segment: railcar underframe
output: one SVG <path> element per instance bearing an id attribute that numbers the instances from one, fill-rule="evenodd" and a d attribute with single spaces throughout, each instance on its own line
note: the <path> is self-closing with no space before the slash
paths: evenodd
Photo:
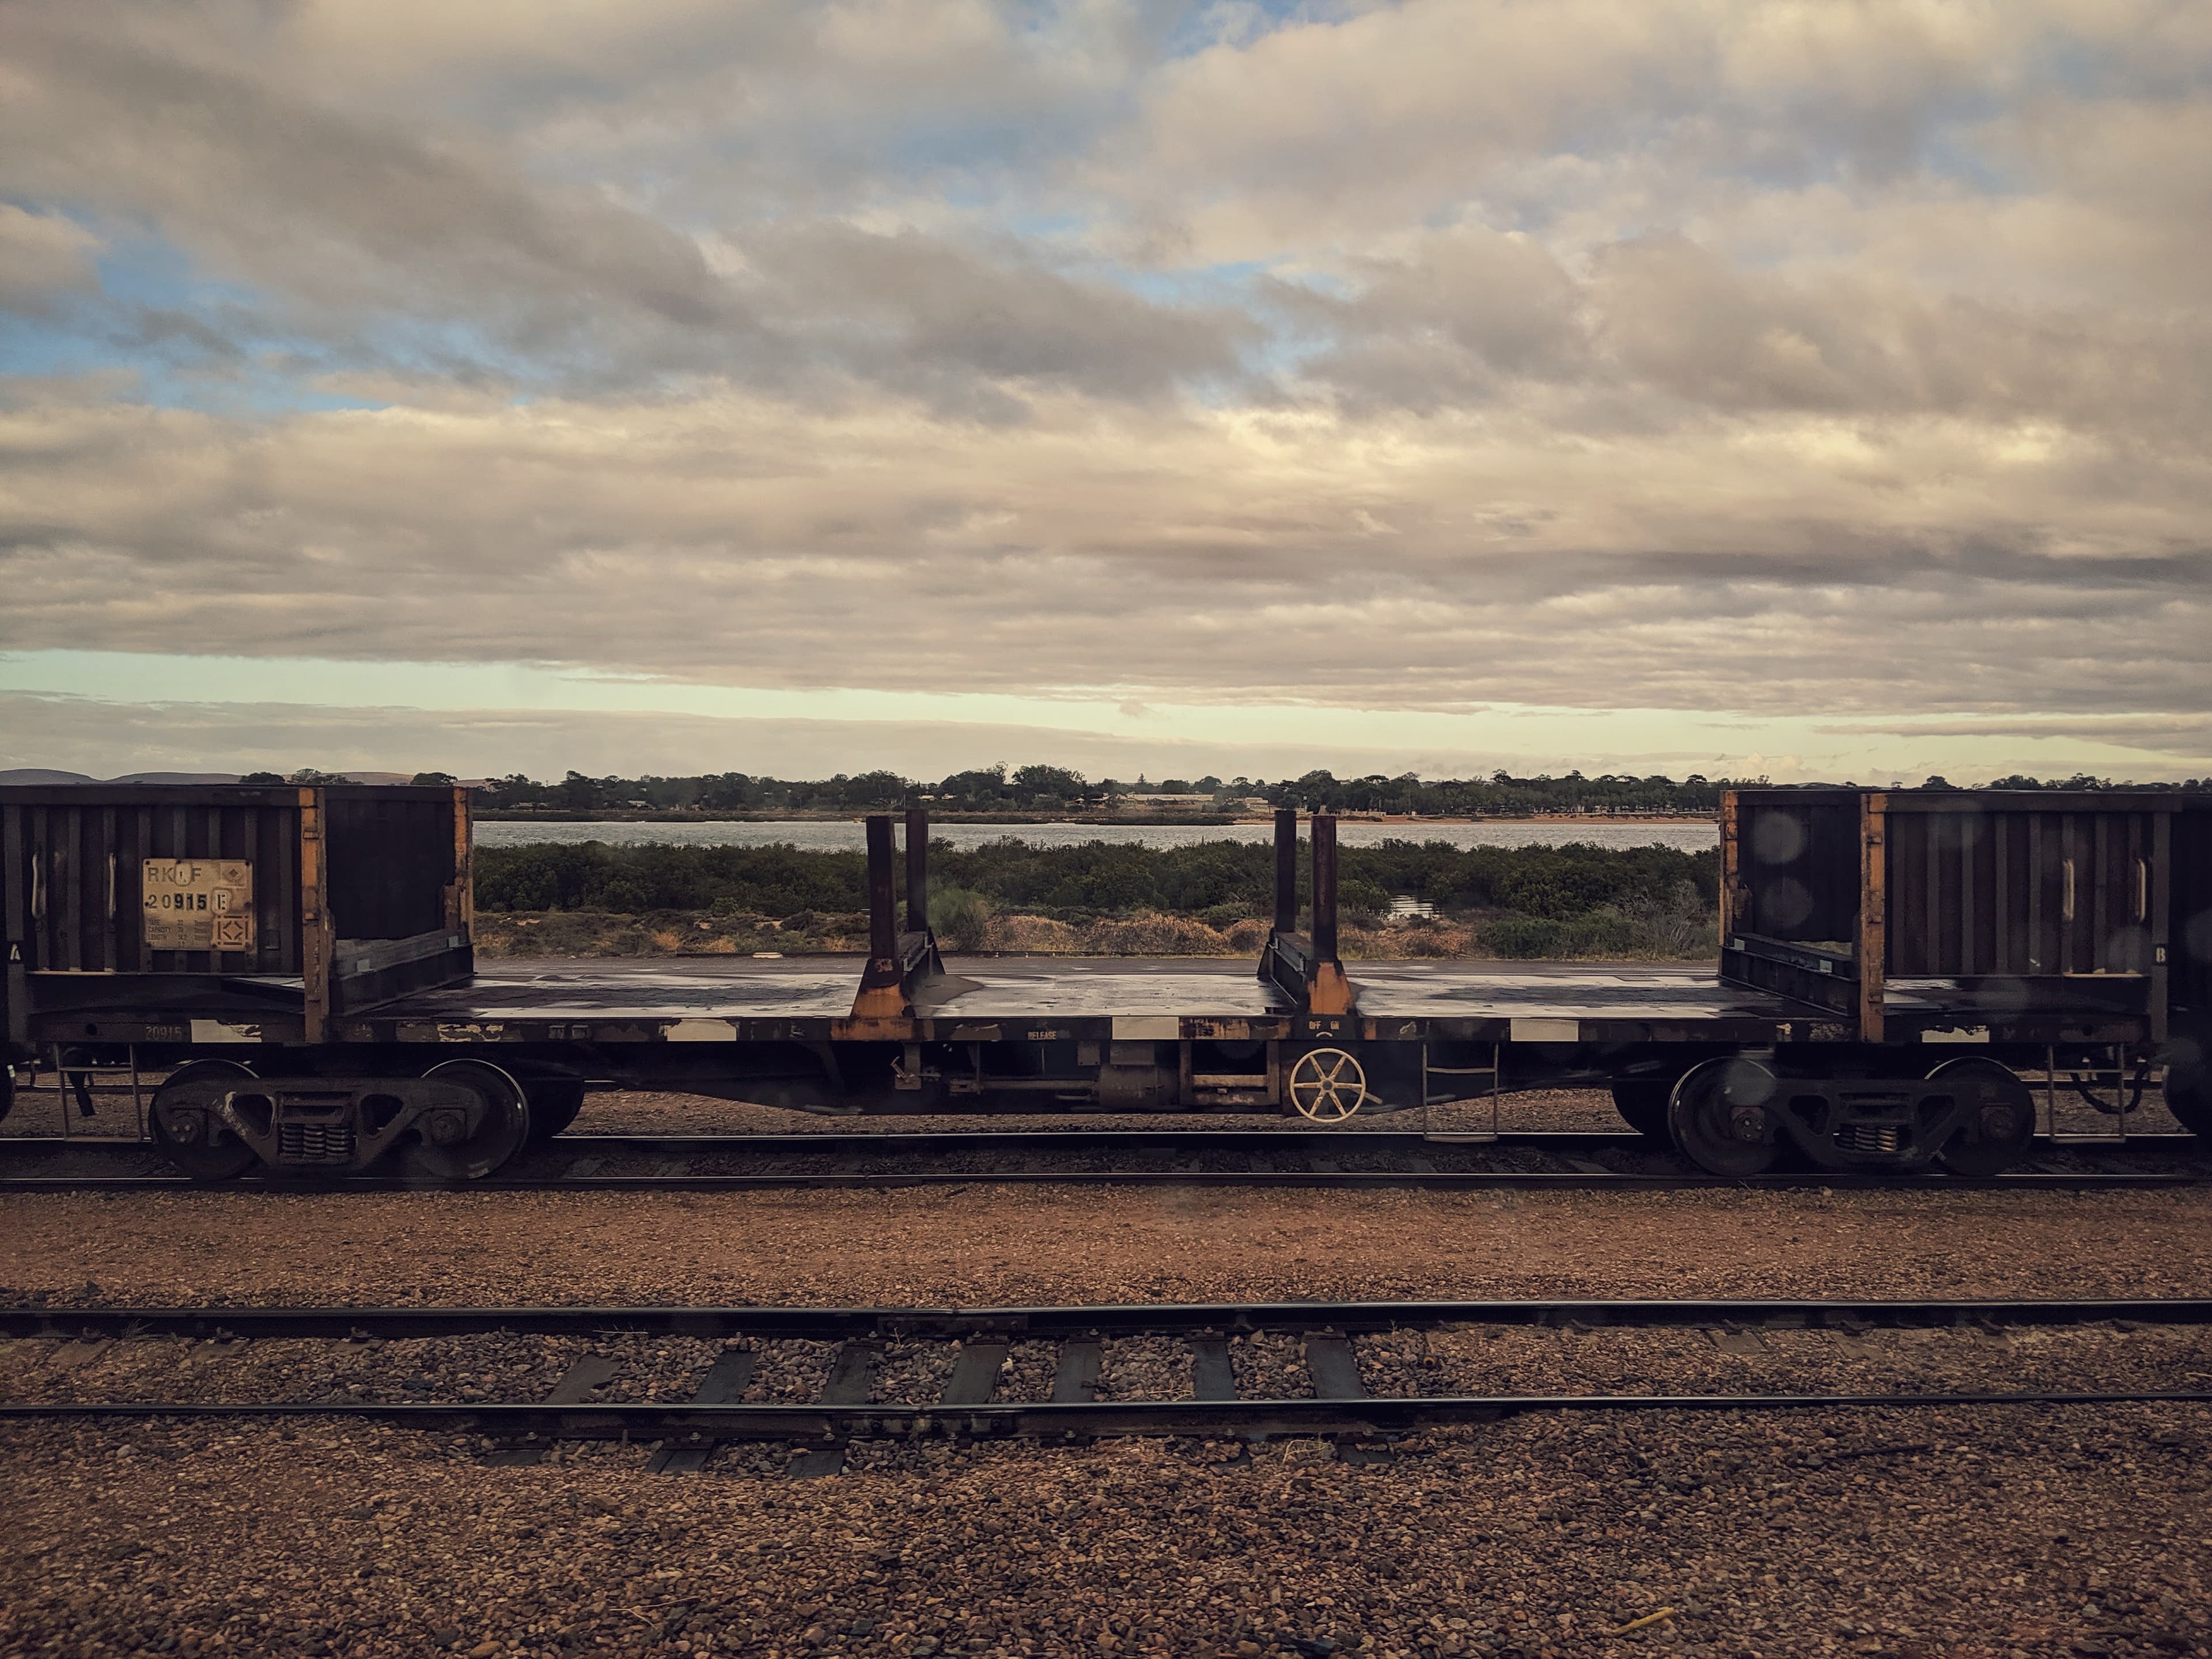
<path id="1" fill-rule="evenodd" d="M 40 1060 L 59 1078 L 123 1066 L 154 1078 L 149 1132 L 175 1162 L 210 1179 L 261 1165 L 337 1172 L 394 1160 L 433 1179 L 479 1176 L 573 1121 L 588 1088 L 666 1090 L 835 1114 L 1021 1111 L 1278 1110 L 1322 1122 L 1562 1086 L 1609 1085 L 1623 1116 L 1717 1174 L 1755 1174 L 1787 1158 L 1840 1170 L 1948 1167 L 1992 1174 L 2026 1155 L 2036 1119 L 2029 1079 L 2071 1078 L 2119 1092 L 2166 1064 L 2176 1113 L 2203 1112 L 2201 1027 L 2185 1006 L 2169 1032 L 2164 914 L 2136 917 L 2157 939 L 2156 996 L 2148 974 L 1882 975 L 1875 1000 L 1844 969 L 1867 957 L 1866 920 L 1881 921 L 1881 894 L 1862 891 L 1844 950 L 1748 933 L 1744 921 L 1762 897 L 1741 801 L 1724 813 L 1724 946 L 1720 970 L 1662 965 L 1341 963 L 1336 938 L 1334 821 L 1311 820 L 1311 922 L 1299 928 L 1297 816 L 1278 816 L 1275 924 L 1258 963 L 1049 959 L 944 961 L 927 925 L 927 820 L 908 813 L 902 896 L 891 818 L 868 820 L 872 948 L 859 980 L 818 958 L 517 963 L 358 1007 L 317 1006 L 313 984 L 289 976 L 21 973 L 10 980 L 9 1073 Z M 2118 866 L 2147 914 L 2165 890 Z"/>

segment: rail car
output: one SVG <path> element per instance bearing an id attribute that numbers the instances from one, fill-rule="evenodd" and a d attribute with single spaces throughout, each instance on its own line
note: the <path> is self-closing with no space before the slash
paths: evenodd
<path id="1" fill-rule="evenodd" d="M 660 1089 L 824 1112 L 1280 1110 L 1319 1122 L 1567 1085 L 1609 1086 L 1622 1117 L 1715 1175 L 1750 1176 L 1786 1162 L 1836 1170 L 1996 1173 L 2022 1160 L 2034 1135 L 2037 1089 L 2137 1096 L 2161 1070 L 2169 1109 L 2199 1135 L 2212 1135 L 2212 798 L 2165 792 L 1735 791 L 1723 805 L 1720 945 L 1715 967 L 1341 961 L 1337 936 L 1335 820 L 1277 815 L 1273 924 L 1257 964 L 1059 959 L 945 961 L 927 924 L 927 819 L 908 812 L 902 859 L 891 816 L 866 820 L 871 949 L 857 979 L 819 959 L 526 962 L 476 970 L 466 792 L 419 787 L 0 788 L 6 939 L 3 1110 L 22 1079 L 51 1073 L 61 1088 L 108 1070 L 148 1080 L 147 1130 L 170 1159 L 196 1177 L 398 1167 L 434 1181 L 478 1178 L 572 1122 L 591 1088 Z M 1310 908 L 1299 906 L 1301 844 L 1311 857 Z"/>

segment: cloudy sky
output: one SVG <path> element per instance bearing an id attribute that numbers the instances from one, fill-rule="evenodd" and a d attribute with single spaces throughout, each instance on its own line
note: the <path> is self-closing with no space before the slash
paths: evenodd
<path id="1" fill-rule="evenodd" d="M 721 0 L 13 0 L 0 8 L 0 768 L 439 767 L 460 771 L 903 770 L 1049 757 L 1100 774 L 1565 768 L 1870 778 L 2075 770 L 2147 779 L 2212 773 L 2212 7 L 2194 0 L 1728 4 L 1713 0 L 1435 0 L 1334 4 Z"/>

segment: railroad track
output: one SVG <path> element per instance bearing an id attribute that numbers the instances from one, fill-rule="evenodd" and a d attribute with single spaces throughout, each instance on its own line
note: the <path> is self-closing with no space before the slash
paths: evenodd
<path id="1" fill-rule="evenodd" d="M 2039 1140 L 2028 1167 L 1994 1177 L 1802 1170 L 1734 1179 L 1693 1171 L 1670 1151 L 1632 1133 L 1515 1132 L 1492 1137 L 1389 1131 L 1328 1132 L 1189 1129 L 759 1135 L 565 1134 L 468 1190 L 702 1190 L 789 1188 L 953 1186 L 970 1183 L 1429 1188 L 2087 1188 L 2192 1185 L 2212 1180 L 2212 1148 L 2192 1135 L 2136 1136 L 2114 1145 Z M 16 1162 L 89 1158 L 142 1165 L 128 1173 L 86 1169 L 0 1176 L 0 1192 L 194 1190 L 196 1182 L 159 1166 L 149 1143 L 19 1136 L 0 1141 L 0 1157 Z M 322 1176 L 307 1172 L 248 1176 L 207 1190 L 398 1192 L 442 1184 L 404 1174 Z"/>
<path id="2" fill-rule="evenodd" d="M 382 1369 L 421 1363 L 422 1344 L 565 1338 L 588 1346 L 530 1399 L 363 1399 L 364 1382 L 314 1399 L 52 1399 L 0 1403 L 0 1419 L 337 1419 L 481 1437 L 494 1461 L 534 1462 L 562 1443 L 649 1441 L 651 1468 L 696 1471 L 726 1442 L 785 1442 L 799 1449 L 787 1472 L 800 1476 L 836 1473 L 854 1442 L 1165 1436 L 1242 1442 L 1286 1436 L 1332 1437 L 1348 1458 L 1389 1455 L 1370 1443 L 1425 1430 L 1538 1413 L 1801 1412 L 2212 1403 L 2212 1389 L 2141 1385 L 1907 1391 L 1460 1392 L 1431 1385 L 1413 1392 L 1382 1363 L 1411 1332 L 1481 1332 L 1536 1327 L 1585 1340 L 1620 1328 L 1709 1331 L 1718 1352 L 1758 1352 L 1761 1333 L 1823 1333 L 1863 1358 L 1878 1333 L 1913 1330 L 1984 1345 L 2028 1330 L 2212 1327 L 2212 1299 L 2044 1301 L 1538 1300 L 925 1309 L 728 1307 L 17 1309 L 0 1310 L 10 1376 L 66 1380 L 101 1356 L 155 1344 L 154 1374 L 172 1380 L 200 1375 L 180 1341 L 234 1360 L 264 1344 L 295 1344 L 275 1376 L 301 1374 L 302 1341 L 359 1356 L 355 1369 L 373 1380 L 389 1344 L 419 1345 Z M 682 1364 L 655 1374 L 684 1398 L 592 1399 L 623 1387 L 625 1340 L 633 1367 L 692 1343 Z M 1127 1343 L 1149 1355 L 1151 1389 L 1132 1389 L 1116 1351 Z M 57 1345 L 26 1362 L 18 1343 Z M 811 1372 L 789 1363 L 794 1346 L 814 1359 Z M 2190 1346 L 2181 1364 L 2203 1365 L 2204 1348 Z M 805 1386 L 811 1398 L 758 1399 Z"/>

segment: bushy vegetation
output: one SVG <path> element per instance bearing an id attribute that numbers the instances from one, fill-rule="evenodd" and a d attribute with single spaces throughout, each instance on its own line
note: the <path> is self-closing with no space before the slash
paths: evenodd
<path id="1" fill-rule="evenodd" d="M 483 911 L 714 912 L 781 918 L 802 912 L 847 913 L 865 908 L 866 855 L 789 848 L 617 847 L 593 843 L 477 848 L 476 902 Z M 1273 850 L 1267 844 L 1216 842 L 1168 849 L 1097 843 L 1046 848 L 1011 839 L 973 849 L 932 848 L 933 915 L 1012 911 L 1074 920 L 1152 913 L 1193 916 L 1216 927 L 1272 910 Z M 1585 846 L 1468 849 L 1395 841 L 1371 848 L 1344 848 L 1340 854 L 1340 908 L 1349 918 L 1382 912 L 1394 894 L 1428 900 L 1447 913 L 1503 912 L 1561 923 L 1599 911 L 1681 904 L 1710 907 L 1717 899 L 1717 853 L 1687 854 L 1658 846 L 1619 851 Z"/>
<path id="2" fill-rule="evenodd" d="M 1275 781 L 1246 776 L 1091 781 L 1071 769 L 1040 763 L 1010 769 L 1001 765 L 962 771 L 932 783 L 884 770 L 804 781 L 733 772 L 687 776 L 592 777 L 571 770 L 557 781 L 533 780 L 520 773 L 473 786 L 477 809 L 490 814 L 538 813 L 581 818 L 610 814 L 705 817 L 798 813 L 848 813 L 915 805 L 968 816 L 1077 813 L 1129 805 L 1132 795 L 1196 796 L 1195 811 L 1244 811 L 1253 801 L 1277 807 L 1443 817 L 1520 817 L 1560 815 L 1701 815 L 1717 812 L 1722 792 L 1738 784 L 1763 785 L 1767 781 L 1567 774 L 1517 777 L 1502 769 L 1482 780 L 1423 780 L 1413 773 L 1340 779 L 1325 769 Z M 2117 787 L 2195 790 L 2212 786 L 2212 779 L 2135 785 L 2080 774 L 2060 781 L 2011 775 L 1979 786 L 1995 789 L 2097 791 Z M 240 781 L 259 784 L 343 782 L 344 777 L 308 767 L 288 775 L 250 773 Z M 416 784 L 453 784 L 446 772 L 416 774 Z M 1943 791 L 1958 787 L 1933 775 L 1916 787 Z"/>
<path id="3" fill-rule="evenodd" d="M 943 948 L 957 951 L 972 951 L 984 948 L 993 910 L 990 901 L 982 895 L 967 888 L 938 886 L 929 893 L 930 927 Z"/>
<path id="4" fill-rule="evenodd" d="M 574 845 L 538 844 L 506 848 L 479 847 L 473 856 L 477 907 L 489 911 L 589 911 L 635 915 L 661 909 L 741 911 L 778 917 L 801 911 L 848 912 L 866 908 L 866 854 L 858 851 L 801 851 L 787 845 L 758 848 L 647 846 L 615 847 L 595 842 Z"/>

